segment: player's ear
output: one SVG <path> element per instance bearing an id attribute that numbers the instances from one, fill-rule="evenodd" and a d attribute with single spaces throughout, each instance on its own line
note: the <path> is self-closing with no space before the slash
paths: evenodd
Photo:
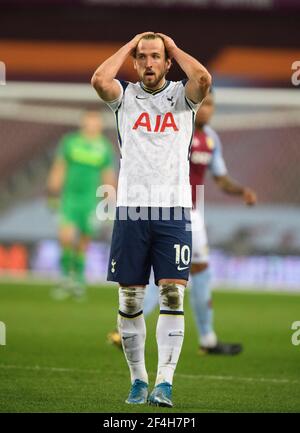
<path id="1" fill-rule="evenodd" d="M 135 58 L 133 58 L 133 66 L 136 71 L 137 69 L 137 63 Z"/>
<path id="2" fill-rule="evenodd" d="M 166 61 L 166 67 L 168 73 L 172 65 L 172 62 L 170 58 L 169 57 Z"/>

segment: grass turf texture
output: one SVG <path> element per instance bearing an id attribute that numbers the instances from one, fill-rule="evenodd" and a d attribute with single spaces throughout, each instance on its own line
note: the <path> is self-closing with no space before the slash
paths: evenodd
<path id="1" fill-rule="evenodd" d="M 0 346 L 0 412 L 148 412 L 152 413 L 197 412 L 300 412 L 300 346 L 293 346 L 291 342 L 291 323 L 300 319 L 300 295 L 214 292 L 214 301 L 216 330 L 223 341 L 242 342 L 245 349 L 241 355 L 235 357 L 213 356 L 198 356 L 197 351 L 197 335 L 187 296 L 185 300 L 185 338 L 182 353 L 175 375 L 173 397 L 174 409 L 148 407 L 148 405 L 130 406 L 124 403 L 129 391 L 129 372 L 123 355 L 120 350 L 106 343 L 106 334 L 116 326 L 117 288 L 89 287 L 87 302 L 79 303 L 69 300 L 58 302 L 49 297 L 50 286 L 34 286 L 18 284 L 0 284 L 0 320 L 7 325 L 7 346 Z M 154 384 L 157 359 L 155 332 L 157 311 L 147 319 L 147 334 L 146 359 L 151 388 Z"/>

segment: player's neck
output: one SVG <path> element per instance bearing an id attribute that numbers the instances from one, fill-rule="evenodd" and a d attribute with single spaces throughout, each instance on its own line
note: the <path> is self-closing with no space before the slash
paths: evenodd
<path id="1" fill-rule="evenodd" d="M 152 88 L 148 88 L 142 81 L 141 84 L 142 88 L 149 93 L 153 93 L 158 91 L 163 90 L 164 87 L 166 87 L 167 83 L 166 79 L 164 78 L 157 84 L 158 85 Z"/>

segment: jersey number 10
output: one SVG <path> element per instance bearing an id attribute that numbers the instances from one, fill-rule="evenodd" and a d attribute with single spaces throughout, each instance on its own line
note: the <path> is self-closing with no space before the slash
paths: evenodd
<path id="1" fill-rule="evenodd" d="M 174 244 L 175 252 L 175 260 L 176 264 L 180 264 L 180 259 L 184 265 L 189 265 L 190 261 L 190 249 L 188 245 L 183 245 L 182 248 L 180 244 Z"/>

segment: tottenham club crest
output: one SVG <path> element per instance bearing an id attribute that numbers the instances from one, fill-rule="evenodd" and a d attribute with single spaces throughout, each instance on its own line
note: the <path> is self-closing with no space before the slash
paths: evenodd
<path id="1" fill-rule="evenodd" d="M 114 273 L 115 272 L 115 268 L 116 262 L 114 259 L 112 259 L 111 264 L 111 272 Z"/>
<path id="2" fill-rule="evenodd" d="M 174 100 L 173 102 L 174 96 L 171 97 L 166 99 L 170 102 L 170 103 L 172 107 L 174 106 L 175 102 Z"/>

